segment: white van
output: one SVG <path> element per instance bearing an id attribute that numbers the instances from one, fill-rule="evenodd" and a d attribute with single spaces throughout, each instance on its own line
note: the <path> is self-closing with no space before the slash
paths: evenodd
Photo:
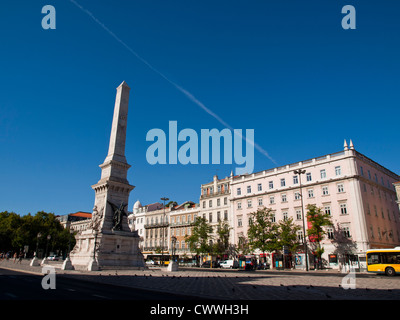
<path id="1" fill-rule="evenodd" d="M 221 261 L 220 263 L 220 267 L 223 268 L 237 268 L 238 264 L 237 261 L 233 260 L 224 260 L 226 261 Z"/>

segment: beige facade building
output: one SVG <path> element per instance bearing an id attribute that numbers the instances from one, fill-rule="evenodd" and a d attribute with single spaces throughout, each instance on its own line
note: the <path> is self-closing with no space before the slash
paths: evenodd
<path id="1" fill-rule="evenodd" d="M 231 199 L 234 219 L 235 241 L 237 245 L 239 237 L 246 237 L 249 224 L 249 213 L 263 207 L 272 208 L 275 221 L 284 220 L 290 217 L 302 228 L 303 221 L 301 197 L 303 197 L 304 213 L 308 204 L 313 204 L 321 208 L 332 217 L 333 226 L 327 227 L 327 238 L 322 242 L 325 252 L 323 256 L 331 267 L 337 267 L 341 259 L 349 260 L 363 263 L 365 256 L 365 251 L 370 248 L 390 248 L 400 245 L 400 217 L 393 183 L 400 180 L 399 176 L 355 150 L 351 141 L 349 147 L 346 142 L 342 151 L 279 167 L 233 178 L 231 184 Z M 305 170 L 301 177 L 293 171 L 298 169 Z M 303 229 L 298 232 L 299 241 L 304 238 Z M 304 255 L 297 260 L 304 266 Z M 309 224 L 305 220 L 306 230 Z"/>
<path id="2" fill-rule="evenodd" d="M 213 229 L 213 233 L 210 241 L 212 242 L 216 241 L 217 237 L 216 231 L 219 224 L 224 221 L 231 227 L 229 240 L 233 243 L 234 237 L 234 219 L 231 204 L 231 185 L 233 177 L 232 172 L 230 176 L 220 179 L 219 180 L 217 175 L 213 176 L 213 181 L 205 184 L 201 184 L 200 208 L 199 215 L 200 216 L 206 219 Z"/>

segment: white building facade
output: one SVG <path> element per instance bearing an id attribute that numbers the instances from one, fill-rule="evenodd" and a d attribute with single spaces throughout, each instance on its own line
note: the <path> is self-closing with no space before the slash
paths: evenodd
<path id="1" fill-rule="evenodd" d="M 249 214 L 263 207 L 271 208 L 276 221 L 282 220 L 292 217 L 295 223 L 303 227 L 301 196 L 303 197 L 303 210 L 306 217 L 306 208 L 309 203 L 321 208 L 332 217 L 333 226 L 327 227 L 327 235 L 321 243 L 325 250 L 323 257 L 328 263 L 330 267 L 339 267 L 341 258 L 363 264 L 366 250 L 370 248 L 390 248 L 400 245 L 400 217 L 393 183 L 400 180 L 399 176 L 358 152 L 354 148 L 352 142 L 348 148 L 346 141 L 343 151 L 251 174 L 232 178 L 230 187 L 231 191 L 230 201 L 233 213 L 234 243 L 238 244 L 239 237 L 247 237 L 247 230 L 249 226 Z M 305 170 L 301 177 L 293 172 L 299 169 Z M 303 239 L 303 228 L 298 233 L 298 239 Z M 308 225 L 305 220 L 306 230 Z"/>

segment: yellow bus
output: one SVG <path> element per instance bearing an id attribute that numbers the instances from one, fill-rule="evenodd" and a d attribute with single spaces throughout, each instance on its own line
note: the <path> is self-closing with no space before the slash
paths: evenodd
<path id="1" fill-rule="evenodd" d="M 392 249 L 371 249 L 366 252 L 367 258 L 367 271 L 373 273 L 384 273 L 389 276 L 393 276 L 396 274 L 400 274 L 400 246 Z"/>

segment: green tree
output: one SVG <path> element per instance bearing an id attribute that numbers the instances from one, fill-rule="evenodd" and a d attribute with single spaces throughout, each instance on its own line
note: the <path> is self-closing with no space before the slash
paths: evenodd
<path id="1" fill-rule="evenodd" d="M 37 241 L 39 241 L 39 248 L 44 249 L 48 246 L 48 251 L 60 251 L 67 252 L 69 242 L 71 239 L 71 248 L 75 243 L 75 239 L 70 235 L 69 230 L 63 228 L 61 224 L 54 214 L 41 211 L 37 213 L 33 216 L 29 214 L 22 216 L 22 217 L 15 213 L 6 211 L 0 213 L 0 251 L 19 251 L 27 244 L 31 253 L 35 250 Z M 47 236 L 50 234 L 51 238 L 47 243 Z M 40 233 L 41 235 L 38 240 L 37 236 Z"/>
<path id="2" fill-rule="evenodd" d="M 301 229 L 301 227 L 293 222 L 293 218 L 289 218 L 284 220 L 279 221 L 278 226 L 278 238 L 279 250 L 283 250 L 284 246 L 288 248 L 288 251 L 292 253 L 292 258 L 294 258 L 293 252 L 294 253 L 296 253 L 300 245 L 300 244 L 297 237 L 297 231 Z"/>
<path id="3" fill-rule="evenodd" d="M 318 260 L 318 265 L 322 264 L 321 263 L 321 257 L 325 250 L 321 246 L 321 242 L 324 238 L 326 232 L 323 227 L 332 225 L 331 217 L 327 214 L 320 208 L 315 205 L 307 205 L 307 221 L 311 223 L 311 227 L 307 230 L 307 234 L 311 243 L 316 243 L 317 245 L 316 249 L 314 250 Z"/>
<path id="4" fill-rule="evenodd" d="M 196 252 L 197 255 L 203 255 L 211 252 L 211 247 L 209 243 L 211 239 L 212 227 L 208 223 L 206 219 L 202 217 L 197 217 L 195 221 L 190 225 L 192 226 L 191 235 L 185 235 L 185 242 L 189 244 L 189 247 L 192 252 Z"/>
<path id="5" fill-rule="evenodd" d="M 213 248 L 213 252 L 220 255 L 224 255 L 224 254 L 228 253 L 229 247 L 229 238 L 230 230 L 233 228 L 229 227 L 229 224 L 224 220 L 225 221 L 220 220 L 216 230 L 217 236 L 217 241 L 214 245 Z"/>
<path id="6" fill-rule="evenodd" d="M 279 249 L 278 230 L 278 225 L 272 221 L 272 209 L 267 208 L 263 208 L 249 214 L 249 227 L 247 232 L 248 236 L 249 244 L 253 250 L 258 249 L 263 253 L 267 252 L 271 252 Z"/>
<path id="7" fill-rule="evenodd" d="M 300 244 L 297 237 L 297 233 L 301 228 L 301 227 L 293 222 L 293 218 L 287 218 L 289 219 L 279 221 L 278 226 L 278 238 L 279 248 L 282 249 L 284 245 L 285 246 L 287 247 L 290 252 L 294 253 L 297 251 Z"/>

